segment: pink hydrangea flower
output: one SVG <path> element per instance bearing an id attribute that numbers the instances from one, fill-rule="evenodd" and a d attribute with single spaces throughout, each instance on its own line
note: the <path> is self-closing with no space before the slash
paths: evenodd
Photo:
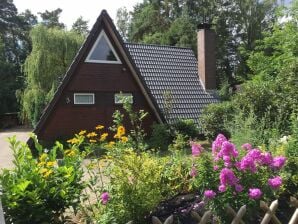
<path id="1" fill-rule="evenodd" d="M 213 156 L 216 156 L 221 147 L 223 142 L 227 141 L 226 137 L 222 134 L 218 134 L 218 135 L 215 140 L 212 144 L 212 152 Z"/>
<path id="2" fill-rule="evenodd" d="M 256 188 L 252 188 L 250 189 L 249 190 L 249 197 L 252 199 L 256 199 L 254 200 L 260 199 L 262 195 L 262 191 L 260 189 Z"/>
<path id="3" fill-rule="evenodd" d="M 271 165 L 273 161 L 273 157 L 272 157 L 271 153 L 267 152 L 263 153 L 261 155 L 261 164 L 263 165 L 267 165 L 267 166 Z"/>
<path id="4" fill-rule="evenodd" d="M 260 161 L 261 159 L 261 155 L 262 153 L 259 149 L 255 148 L 257 149 L 253 149 L 248 152 L 247 155 L 248 156 L 252 157 L 254 160 Z"/>
<path id="5" fill-rule="evenodd" d="M 203 147 L 199 144 L 195 142 L 190 142 L 192 151 L 192 155 L 196 157 L 197 156 L 198 156 L 202 153 L 203 149 Z"/>
<path id="6" fill-rule="evenodd" d="M 243 186 L 239 184 L 236 184 L 235 187 L 236 192 L 240 192 L 243 191 Z"/>
<path id="7" fill-rule="evenodd" d="M 216 195 L 216 193 L 212 190 L 206 190 L 205 189 L 204 196 L 209 199 L 213 199 Z"/>
<path id="8" fill-rule="evenodd" d="M 253 173 L 255 173 L 257 170 L 254 158 L 252 156 L 248 155 L 247 155 L 243 157 L 240 162 L 240 170 L 249 170 Z"/>
<path id="9" fill-rule="evenodd" d="M 197 176 L 197 171 L 195 167 L 196 166 L 192 166 L 190 173 L 190 176 L 193 177 Z"/>
<path id="10" fill-rule="evenodd" d="M 103 205 L 107 204 L 108 200 L 109 202 L 110 197 L 108 192 L 103 192 L 100 197 L 101 199 L 101 201 Z"/>
<path id="11" fill-rule="evenodd" d="M 281 169 L 284 165 L 286 161 L 286 158 L 282 156 L 276 156 L 278 157 L 274 157 L 272 162 L 271 164 L 272 168 L 277 169 Z"/>
<path id="12" fill-rule="evenodd" d="M 238 152 L 235 145 L 228 141 L 226 141 L 222 143 L 221 149 L 218 154 L 219 157 L 227 156 L 231 157 L 235 157 L 234 158 L 238 156 Z"/>
<path id="13" fill-rule="evenodd" d="M 223 168 L 220 173 L 220 184 L 223 185 L 228 186 L 226 185 L 231 185 L 231 186 L 236 184 L 238 182 L 238 178 L 235 175 L 233 171 L 227 168 Z"/>
<path id="14" fill-rule="evenodd" d="M 246 143 L 241 146 L 243 149 L 248 151 L 252 149 L 252 145 L 248 143 Z"/>
<path id="15" fill-rule="evenodd" d="M 224 185 L 220 185 L 218 188 L 219 191 L 221 192 L 225 192 L 226 190 L 226 186 Z"/>
<path id="16" fill-rule="evenodd" d="M 274 178 L 270 178 L 268 181 L 268 183 L 271 188 L 276 190 L 277 189 L 282 185 L 282 178 L 278 176 Z"/>
<path id="17" fill-rule="evenodd" d="M 217 166 L 216 164 L 213 168 L 214 171 L 218 170 L 219 168 L 218 164 Z"/>

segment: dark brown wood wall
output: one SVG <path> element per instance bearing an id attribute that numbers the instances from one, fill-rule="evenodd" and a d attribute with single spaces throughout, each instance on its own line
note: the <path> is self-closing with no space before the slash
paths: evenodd
<path id="1" fill-rule="evenodd" d="M 39 139 L 46 142 L 51 142 L 57 139 L 70 137 L 82 130 L 93 130 L 98 123 L 108 127 L 112 125 L 112 115 L 116 109 L 120 110 L 123 106 L 114 104 L 114 94 L 121 92 L 119 91 L 133 93 L 134 101 L 133 106 L 136 111 L 142 109 L 150 113 L 146 119 L 143 126 L 146 131 L 149 131 L 153 122 L 157 120 L 150 108 L 134 78 L 128 68 L 126 64 L 111 64 L 89 63 L 84 62 L 85 59 L 89 51 L 92 46 L 89 46 L 88 49 L 71 78 L 65 89 L 64 89 L 58 102 L 50 114 L 38 136 Z M 95 93 L 95 105 L 74 105 L 73 100 L 74 93 Z M 122 62 L 124 61 L 118 50 L 115 49 Z M 125 126 L 129 128 L 129 123 L 126 119 Z M 94 36 L 96 38 L 98 34 Z"/>

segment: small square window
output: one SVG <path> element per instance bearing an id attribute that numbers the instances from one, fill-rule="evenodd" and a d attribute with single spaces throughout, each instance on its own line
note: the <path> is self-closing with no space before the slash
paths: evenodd
<path id="1" fill-rule="evenodd" d="M 131 105 L 133 102 L 133 97 L 132 93 L 116 93 L 114 96 L 114 100 L 115 104 L 122 104 L 127 100 Z"/>
<path id="2" fill-rule="evenodd" d="M 95 100 L 94 101 L 95 96 L 94 98 L 94 93 L 74 93 L 74 104 L 94 104 Z"/>

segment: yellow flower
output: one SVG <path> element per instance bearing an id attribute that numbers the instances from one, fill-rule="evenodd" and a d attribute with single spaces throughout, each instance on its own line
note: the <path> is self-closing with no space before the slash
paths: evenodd
<path id="1" fill-rule="evenodd" d="M 91 132 L 87 134 L 87 136 L 88 138 L 95 137 L 98 135 L 94 132 Z"/>
<path id="2" fill-rule="evenodd" d="M 92 139 L 90 139 L 89 142 L 92 143 L 96 143 L 96 140 Z"/>
<path id="3" fill-rule="evenodd" d="M 103 133 L 100 138 L 100 141 L 105 141 L 106 137 L 107 139 L 108 133 Z"/>
<path id="4" fill-rule="evenodd" d="M 36 166 L 41 166 L 45 165 L 45 162 L 40 162 L 36 164 L 38 165 Z"/>
<path id="5" fill-rule="evenodd" d="M 124 144 L 125 143 L 129 140 L 128 139 L 126 136 L 122 136 L 124 137 L 121 137 L 121 140 Z"/>
<path id="6" fill-rule="evenodd" d="M 42 168 L 40 171 L 41 174 L 43 174 L 47 172 L 49 170 L 46 168 Z"/>
<path id="7" fill-rule="evenodd" d="M 47 162 L 46 164 L 48 167 L 55 166 L 57 164 L 56 161 L 49 161 L 51 162 Z"/>
<path id="8" fill-rule="evenodd" d="M 98 125 L 94 128 L 97 130 L 100 130 L 104 128 L 104 126 L 102 125 Z"/>
<path id="9" fill-rule="evenodd" d="M 81 130 L 79 133 L 80 136 L 84 135 L 87 131 L 85 130 Z"/>
<path id="10" fill-rule="evenodd" d="M 45 153 L 43 153 L 39 158 L 40 161 L 43 162 L 47 159 L 48 155 Z"/>
<path id="11" fill-rule="evenodd" d="M 74 156 L 75 154 L 75 150 L 71 149 L 67 149 L 69 150 L 65 150 L 64 154 L 68 156 Z"/>
<path id="12" fill-rule="evenodd" d="M 117 129 L 117 135 L 121 137 L 121 136 L 125 134 L 125 128 L 123 126 L 119 126 Z"/>
<path id="13" fill-rule="evenodd" d="M 75 138 L 73 138 L 66 141 L 69 143 L 74 144 L 75 144 L 79 143 L 79 139 Z"/>
<path id="14" fill-rule="evenodd" d="M 44 177 L 48 177 L 53 171 L 51 170 L 49 170 L 43 174 Z"/>
<path id="15" fill-rule="evenodd" d="M 118 133 L 114 135 L 114 138 L 119 138 L 122 137 L 118 135 Z"/>
<path id="16" fill-rule="evenodd" d="M 110 141 L 107 146 L 110 148 L 112 148 L 115 143 L 114 141 Z"/>

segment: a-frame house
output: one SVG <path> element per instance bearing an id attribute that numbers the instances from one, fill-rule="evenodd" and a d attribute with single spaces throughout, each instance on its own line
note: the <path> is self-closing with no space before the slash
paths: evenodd
<path id="1" fill-rule="evenodd" d="M 53 99 L 44 111 L 34 131 L 40 140 L 46 142 L 51 142 L 57 139 L 69 137 L 83 129 L 92 130 L 98 123 L 107 127 L 111 125 L 113 112 L 122 108 L 122 96 L 128 96 L 135 110 L 143 109 L 149 113 L 144 123 L 145 130 L 149 130 L 153 122 L 172 122 L 178 119 L 193 119 L 197 122 L 202 108 L 206 105 L 217 101 L 215 97 L 209 93 L 206 88 L 209 84 L 214 90 L 213 80 L 209 82 L 210 76 L 199 77 L 198 70 L 204 73 L 211 71 L 215 79 L 215 69 L 208 62 L 215 63 L 211 59 L 199 57 L 199 64 L 191 49 L 167 46 L 124 43 L 107 12 L 103 10 L 69 68 Z M 205 40 L 198 40 L 198 46 L 202 48 L 208 46 L 206 38 L 210 30 L 201 29 L 198 35 L 203 31 Z M 207 56 L 212 58 L 213 53 L 208 52 Z M 214 43 L 210 44 L 214 51 Z M 201 60 L 203 68 L 199 66 Z"/>

